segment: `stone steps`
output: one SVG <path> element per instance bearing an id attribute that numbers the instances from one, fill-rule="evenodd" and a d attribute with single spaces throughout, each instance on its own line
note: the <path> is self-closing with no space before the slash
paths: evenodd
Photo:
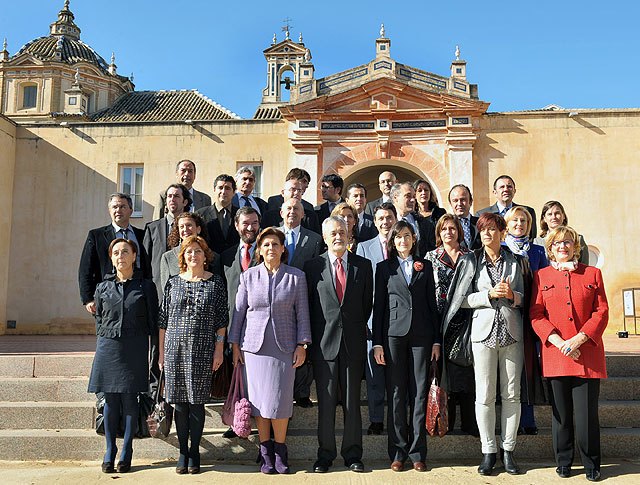
<path id="1" fill-rule="evenodd" d="M 90 429 L 94 427 L 95 419 L 95 401 L 55 402 L 40 401 L 42 402 L 0 402 L 0 430 L 15 429 Z M 619 426 L 640 428 L 640 401 L 600 401 L 600 427 L 613 428 Z M 289 425 L 290 429 L 301 429 L 317 426 L 317 407 L 304 409 L 299 407 L 294 407 L 294 412 Z M 205 428 L 226 428 L 221 419 L 221 404 L 206 405 Z M 541 429 L 551 428 L 551 406 L 535 406 L 536 425 Z M 361 417 L 364 429 L 368 427 L 369 421 L 366 403 L 361 404 Z M 343 421 L 343 411 L 339 406 L 336 410 L 336 426 L 341 430 Z M 497 422 L 499 422 L 499 405 Z"/>
<path id="2" fill-rule="evenodd" d="M 0 460 L 99 460 L 104 452 L 104 437 L 98 435 L 92 430 L 0 430 Z M 222 438 L 223 429 L 206 428 L 201 447 L 203 461 L 226 460 L 253 463 L 257 453 L 258 436 L 254 434 L 247 440 Z M 428 438 L 429 460 L 477 460 L 481 453 L 479 439 L 465 435 L 453 434 L 440 438 Z M 605 429 L 601 431 L 602 457 L 630 458 L 637 459 L 637 451 L 640 447 L 640 429 Z M 138 459 L 152 459 L 156 460 L 177 459 L 178 445 L 176 436 L 173 432 L 166 441 L 154 439 L 134 440 L 134 456 Z M 516 455 L 530 461 L 553 459 L 550 430 L 543 430 L 538 436 L 519 436 Z M 290 430 L 287 440 L 291 459 L 314 461 L 317 451 L 317 442 L 315 429 Z M 385 460 L 387 456 L 387 437 L 363 435 L 364 463 Z M 337 434 L 337 445 L 340 449 L 340 430 Z M 339 457 L 335 465 L 341 465 Z"/>
<path id="3" fill-rule="evenodd" d="M 87 393 L 88 381 L 88 376 L 76 377 L 69 377 L 52 376 L 48 377 L 0 377 L 0 402 L 33 401 L 86 401 L 92 399 L 92 395 Z M 601 381 L 601 400 L 640 400 L 640 377 L 610 377 Z M 363 381 L 361 388 L 361 399 L 366 401 L 366 385 Z M 315 383 L 312 387 L 312 400 L 316 400 Z"/>

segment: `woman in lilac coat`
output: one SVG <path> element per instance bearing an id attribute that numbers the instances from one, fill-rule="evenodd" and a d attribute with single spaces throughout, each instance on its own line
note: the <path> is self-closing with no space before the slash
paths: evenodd
<path id="1" fill-rule="evenodd" d="M 262 264 L 248 269 L 241 276 L 229 340 L 232 344 L 234 365 L 244 361 L 246 372 L 247 396 L 252 405 L 252 415 L 255 417 L 260 439 L 261 472 L 266 473 L 289 473 L 287 450 L 285 442 L 288 423 L 293 411 L 293 391 L 296 368 L 305 362 L 307 345 L 311 340 L 310 323 L 306 279 L 302 271 L 284 264 L 288 259 L 283 233 L 275 228 L 267 228 L 257 237 L 256 256 Z M 275 441 L 269 439 L 272 427 Z"/>

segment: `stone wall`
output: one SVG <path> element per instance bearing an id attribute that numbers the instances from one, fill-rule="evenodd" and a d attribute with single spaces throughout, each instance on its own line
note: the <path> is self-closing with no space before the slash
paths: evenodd
<path id="1" fill-rule="evenodd" d="M 16 139 L 16 125 L 0 114 L 0 172 L 2 176 L 0 180 L 0 207 L 4 208 L 0 213 L 0 226 L 2 230 L 0 234 L 0 335 L 5 333 L 7 314 L 7 303 L 10 285 L 9 271 L 11 238 L 12 232 L 12 211 L 11 211 L 13 195 Z"/>

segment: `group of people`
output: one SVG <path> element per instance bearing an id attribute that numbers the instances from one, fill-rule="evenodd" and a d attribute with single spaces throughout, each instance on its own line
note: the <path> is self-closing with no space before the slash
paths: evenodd
<path id="1" fill-rule="evenodd" d="M 200 444 L 212 378 L 230 347 L 234 366 L 241 366 L 260 441 L 259 458 L 262 473 L 289 473 L 287 429 L 294 405 L 309 407 L 311 382 L 316 382 L 318 414 L 318 452 L 313 472 L 326 473 L 337 459 L 335 409 L 342 405 L 344 430 L 340 454 L 347 469 L 364 472 L 359 384 L 366 379 L 370 435 L 384 431 L 384 403 L 391 469 L 400 473 L 409 461 L 415 471 L 426 471 L 427 442 L 425 425 L 430 366 L 434 360 L 442 371 L 442 385 L 449 394 L 449 430 L 453 429 L 459 403 L 461 431 L 481 438 L 483 458 L 477 472 L 490 476 L 499 455 L 507 473 L 520 473 L 514 454 L 518 433 L 537 434 L 533 405 L 546 398 L 553 405 L 552 429 L 558 476 L 570 477 L 576 437 L 587 479 L 600 479 L 600 449 L 598 411 L 599 379 L 607 377 L 601 336 L 607 324 L 608 308 L 600 271 L 588 264 L 588 251 L 583 237 L 570 227 L 562 203 L 550 200 L 542 209 L 539 238 L 533 208 L 514 203 L 515 183 L 509 175 L 498 176 L 492 188 L 497 202 L 471 216 L 472 193 L 462 184 L 453 186 L 448 195 L 451 213 L 438 206 L 436 195 L 427 180 L 399 183 L 389 171 L 379 174 L 380 199 L 367 201 L 367 188 L 357 182 L 345 188 L 340 175 L 321 177 L 323 203 L 315 208 L 302 198 L 312 178 L 304 169 L 294 168 L 287 175 L 281 193 L 264 200 L 254 195 L 255 175 L 251 167 L 241 167 L 234 177 L 222 174 L 214 180 L 214 200 L 193 188 L 197 169 L 191 160 L 178 162 L 175 181 L 160 195 L 158 218 L 141 231 L 130 225 L 131 199 L 120 192 L 108 198 L 112 224 L 90 231 L 82 254 L 79 275 L 82 303 L 96 317 L 97 348 L 88 391 L 105 393 L 105 434 L 107 445 L 102 467 L 104 472 L 129 471 L 137 416 L 136 394 L 158 386 L 164 373 L 164 398 L 173 405 L 180 452 L 176 473 L 200 472 Z M 124 446 L 116 466 L 116 431 L 121 418 L 125 424 Z M 495 407 L 498 388 L 502 405 L 499 441 L 495 435 Z M 543 388 L 542 376 L 551 384 Z"/>

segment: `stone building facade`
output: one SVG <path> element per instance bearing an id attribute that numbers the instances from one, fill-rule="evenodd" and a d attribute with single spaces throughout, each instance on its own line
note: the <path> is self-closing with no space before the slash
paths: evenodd
<path id="1" fill-rule="evenodd" d="M 634 223 L 632 194 L 640 181 L 640 171 L 634 156 L 640 147 L 640 110 L 566 110 L 555 106 L 535 111 L 491 113 L 487 102 L 480 99 L 478 87 L 467 80 L 467 67 L 458 50 L 445 76 L 395 62 L 391 54 L 391 42 L 382 29 L 375 43 L 375 56 L 370 62 L 317 80 L 310 51 L 301 38 L 276 40 L 263 52 L 267 67 L 262 101 L 251 119 L 244 119 L 196 91 L 136 91 L 132 80 L 117 74 L 114 58 L 109 65 L 83 41 L 67 0 L 46 37 L 35 39 L 11 56 L 6 47 L 0 53 L 0 198 L 3 208 L 0 219 L 6 229 L 0 236 L 0 295 L 0 333 L 92 333 L 94 324 L 78 300 L 77 278 L 79 255 L 88 229 L 109 223 L 105 200 L 109 193 L 127 188 L 137 196 L 135 226 L 142 227 L 151 220 L 158 193 L 173 181 L 175 162 L 186 157 L 198 163 L 196 188 L 211 193 L 213 179 L 220 173 L 234 173 L 239 165 L 254 165 L 261 174 L 258 187 L 263 196 L 279 192 L 285 173 L 293 166 L 306 168 L 317 182 L 326 173 L 339 173 L 347 183 L 357 180 L 369 187 L 369 199 L 377 198 L 377 174 L 388 168 L 402 180 L 425 178 L 431 182 L 444 208 L 450 186 L 461 182 L 473 188 L 475 211 L 492 203 L 491 185 L 495 177 L 506 172 L 517 181 L 517 201 L 539 209 L 550 198 L 562 201 L 574 226 L 591 246 L 593 262 L 603 270 L 611 307 L 610 330 L 620 330 L 623 324 L 621 289 L 640 285 L 640 263 L 630 242 L 640 238 L 640 231 Z M 305 195 L 313 203 L 320 197 L 318 183 Z"/>

